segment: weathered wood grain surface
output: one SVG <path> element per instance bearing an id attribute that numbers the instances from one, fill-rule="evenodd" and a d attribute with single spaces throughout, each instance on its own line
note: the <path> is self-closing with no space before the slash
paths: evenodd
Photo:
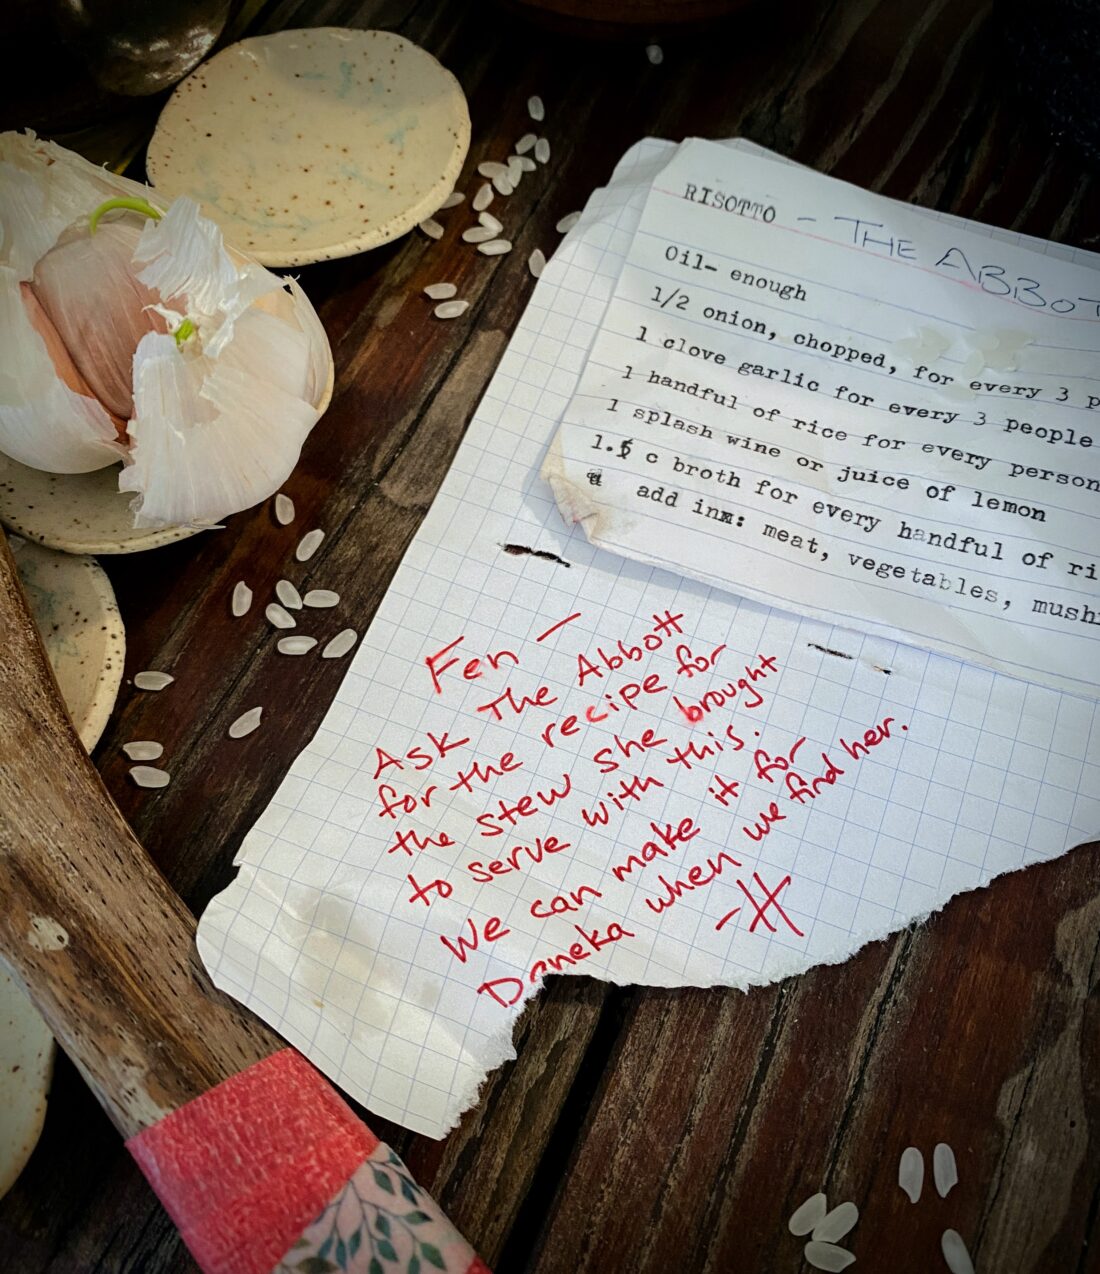
<path id="1" fill-rule="evenodd" d="M 300 513 L 294 528 L 277 528 L 266 509 L 233 518 L 227 530 L 140 558 L 108 562 L 129 631 L 128 673 L 151 666 L 172 670 L 179 685 L 161 696 L 125 691 L 97 756 L 104 778 L 155 860 L 196 910 L 229 879 L 234 850 L 334 694 L 342 669 L 328 661 L 278 659 L 260 625 L 230 621 L 226 598 L 238 577 L 268 588 L 304 525 L 324 526 L 329 536 L 309 567 L 318 584 L 338 590 L 365 625 L 431 500 L 530 291 L 526 254 L 555 246 L 554 221 L 581 202 L 638 136 L 744 135 L 818 168 L 909 200 L 1088 247 L 1100 244 L 1100 182 L 1052 147 L 1013 92 L 1015 70 L 1000 46 L 999 17 L 983 0 L 856 0 L 762 3 L 717 28 L 664 37 L 665 65 L 650 67 L 640 42 L 588 44 L 487 4 L 284 0 L 267 7 L 256 29 L 325 23 L 394 28 L 425 45 L 459 76 L 469 97 L 475 136 L 467 167 L 502 156 L 527 126 L 524 103 L 532 91 L 545 97 L 554 156 L 506 205 L 514 253 L 490 262 L 457 241 L 464 220 L 451 213 L 442 243 L 414 237 L 359 258 L 306 269 L 302 277 L 331 334 L 337 362 L 337 394 L 289 486 Z M 378 1126 L 498 1271 L 744 1271 L 755 1274 L 804 1268 L 785 1218 L 814 1189 L 857 1201 L 863 1214 L 851 1242 L 862 1270 L 923 1274 L 943 1268 L 938 1236 L 950 1225 L 968 1241 L 979 1271 L 1000 1274 L 1080 1274 L 1100 1268 L 1100 851 L 1094 846 L 956 900 L 940 915 L 835 966 L 756 992 L 616 990 L 582 979 L 552 979 L 517 1029 L 518 1059 L 490 1080 L 479 1105 L 442 1144 Z M 20 1182 L 0 1206 L 0 1270 L 31 1274 L 180 1274 L 195 1268 L 74 1071 L 60 1064 L 43 1139 Z M 945 1201 L 929 1186 L 915 1207 L 896 1188 L 897 1156 L 910 1143 L 930 1152 L 939 1139 L 955 1147 L 961 1182 Z M 174 783 L 160 794 L 131 788 L 119 744 L 147 736 L 164 741 Z M 418 289 L 440 278 L 454 279 L 474 304 L 459 322 L 434 322 Z M 224 730 L 242 709 L 265 703 L 265 728 L 228 750 Z"/>

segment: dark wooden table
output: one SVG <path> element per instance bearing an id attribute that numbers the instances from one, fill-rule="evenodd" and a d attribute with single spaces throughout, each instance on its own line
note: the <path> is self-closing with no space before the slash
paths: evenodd
<path id="1" fill-rule="evenodd" d="M 755 992 L 612 989 L 584 978 L 552 979 L 516 1029 L 517 1060 L 490 1078 L 479 1104 L 441 1144 L 374 1121 L 488 1260 L 500 1271 L 793 1271 L 804 1267 L 785 1218 L 813 1190 L 858 1202 L 857 1269 L 904 1274 L 944 1270 L 938 1238 L 947 1225 L 963 1234 L 982 1274 L 1077 1274 L 1100 1269 L 1100 848 L 1093 845 L 955 900 L 940 914 L 833 966 Z M 456 221 L 440 244 L 415 235 L 381 250 L 302 272 L 333 341 L 337 393 L 288 487 L 306 524 L 330 532 L 312 567 L 364 619 L 373 612 L 433 496 L 532 287 L 524 262 L 534 246 L 553 249 L 555 220 L 581 203 L 629 144 L 643 135 L 746 136 L 825 171 L 911 201 L 1088 247 L 1100 241 L 1100 182 L 1052 147 L 1015 84 L 991 6 L 981 0 L 855 0 L 764 4 L 709 31 L 663 36 L 665 65 L 649 66 L 641 38 L 600 44 L 542 30 L 503 8 L 421 0 L 285 0 L 267 7 L 254 29 L 320 24 L 390 27 L 425 45 L 458 75 L 469 97 L 475 137 L 466 168 L 502 155 L 526 128 L 526 97 L 542 93 L 555 157 L 507 205 L 518 250 L 490 262 L 458 243 Z M 157 862 L 196 911 L 229 879 L 233 853 L 337 690 L 340 664 L 278 659 L 259 626 L 230 621 L 225 597 L 238 577 L 275 574 L 288 546 L 265 508 L 233 518 L 228 530 L 140 557 L 107 561 L 128 629 L 127 671 L 170 665 L 188 692 L 144 697 L 126 687 L 97 757 L 108 785 Z M 60 1059 L 43 1140 L 0 1212 L 0 1270 L 14 1274 L 176 1274 L 196 1268 L 73 1068 Z M 961 1182 L 945 1201 L 928 1185 L 913 1207 L 895 1185 L 902 1147 L 954 1146 Z M 143 736 L 163 739 L 172 758 L 173 785 L 157 794 L 130 785 L 119 744 Z M 457 280 L 473 308 L 457 323 L 430 322 L 419 288 L 440 277 Z M 265 728 L 224 757 L 225 725 L 254 702 L 266 703 Z"/>

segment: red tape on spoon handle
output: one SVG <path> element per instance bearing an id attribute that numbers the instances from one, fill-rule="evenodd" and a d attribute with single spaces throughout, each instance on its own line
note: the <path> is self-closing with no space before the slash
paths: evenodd
<path id="1" fill-rule="evenodd" d="M 426 1192 L 416 1184 L 397 1155 L 370 1132 L 322 1076 L 290 1047 L 257 1063 L 182 1106 L 125 1143 L 169 1213 L 204 1274 L 290 1274 L 320 1268 L 318 1260 L 348 1274 L 419 1269 L 424 1274 L 489 1274 L 488 1270 Z"/>

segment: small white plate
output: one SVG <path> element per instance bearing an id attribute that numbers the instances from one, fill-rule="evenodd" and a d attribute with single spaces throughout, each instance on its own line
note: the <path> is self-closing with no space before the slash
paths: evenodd
<path id="1" fill-rule="evenodd" d="M 227 241 L 265 265 L 290 266 L 350 255 L 395 239 L 435 212 L 453 188 L 470 145 L 470 120 L 465 96 L 455 77 L 426 51 L 394 33 L 321 27 L 250 38 L 222 50 L 178 85 L 161 114 L 147 153 L 148 180 L 167 198 L 190 194 L 222 229 Z"/>
<path id="2" fill-rule="evenodd" d="M 125 653 L 124 630 L 109 580 L 94 559 L 50 551 L 28 542 L 11 541 L 13 555 L 30 606 L 71 717 L 85 749 L 92 750 L 104 730 L 120 687 Z M 52 1034 L 35 1008 L 0 962 L 0 1197 L 11 1187 L 34 1148 L 43 1123 L 55 1052 Z"/>

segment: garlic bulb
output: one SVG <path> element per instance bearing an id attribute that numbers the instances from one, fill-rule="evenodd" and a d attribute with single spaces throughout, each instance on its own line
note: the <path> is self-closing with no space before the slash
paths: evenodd
<path id="1" fill-rule="evenodd" d="M 315 311 L 297 283 L 281 279 L 223 244 L 220 230 L 186 196 L 161 209 L 154 190 L 95 167 L 75 154 L 26 134 L 0 134 L 0 451 L 29 467 L 60 473 L 82 473 L 123 461 L 118 488 L 133 493 L 134 526 L 205 525 L 260 502 L 279 488 L 295 466 L 303 443 L 327 402 L 332 376 L 331 349 Z"/>

